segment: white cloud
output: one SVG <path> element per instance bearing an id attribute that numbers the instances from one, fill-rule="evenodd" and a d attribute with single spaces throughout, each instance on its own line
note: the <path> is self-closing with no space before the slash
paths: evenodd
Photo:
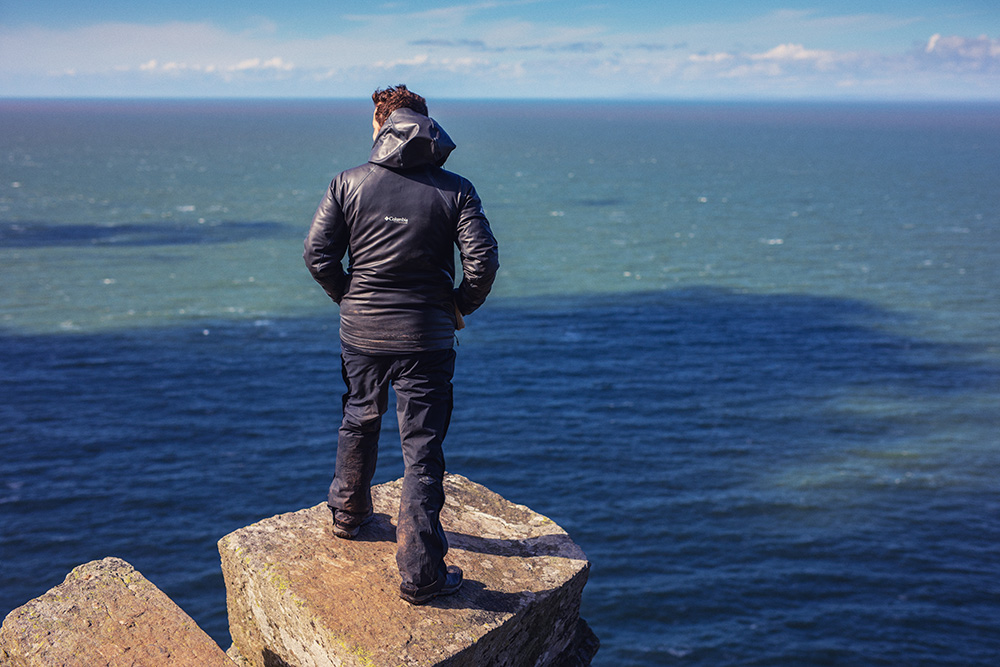
<path id="1" fill-rule="evenodd" d="M 429 57 L 425 54 L 420 54 L 411 57 L 386 61 L 378 61 L 372 64 L 374 68 L 386 70 L 402 67 L 411 67 L 425 65 L 429 64 Z"/>
<path id="2" fill-rule="evenodd" d="M 31 95 L 44 86 L 58 95 L 60 83 L 71 76 L 81 90 L 86 80 L 98 81 L 122 94 L 156 94 L 158 81 L 197 84 L 201 94 L 286 94 L 295 95 L 352 94 L 399 80 L 437 86 L 430 94 L 530 96 L 534 95 L 683 96 L 694 95 L 735 96 L 759 94 L 762 83 L 789 95 L 830 95 L 831 91 L 880 90 L 919 97 L 936 89 L 1000 98 L 1000 42 L 992 38 L 934 35 L 914 49 L 912 39 L 897 52 L 830 46 L 829 31 L 875 32 L 915 21 L 911 18 L 872 14 L 824 17 L 814 11 L 779 11 L 738 23 L 703 23 L 671 26 L 637 25 L 633 30 L 614 32 L 599 23 L 585 25 L 497 18 L 487 11 L 520 3 L 512 2 L 471 2 L 453 7 L 429 24 L 425 12 L 356 15 L 338 25 L 339 32 L 308 39 L 283 37 L 275 24 L 261 17 L 249 31 L 228 31 L 208 23 L 176 22 L 153 25 L 107 23 L 64 30 L 36 28 L 0 29 L 0 87 L 8 94 Z M 260 88 L 273 83 L 283 88 Z"/>
<path id="3" fill-rule="evenodd" d="M 244 60 L 229 68 L 229 71 L 268 70 L 272 70 L 289 71 L 295 69 L 293 64 L 284 62 L 282 58 L 278 57 L 274 57 L 265 61 L 260 58 L 253 58 Z"/>
<path id="4" fill-rule="evenodd" d="M 974 38 L 967 38 L 959 36 L 946 36 L 936 33 L 930 37 L 923 51 L 927 58 L 923 61 L 927 64 L 938 63 L 945 63 L 965 68 L 996 70 L 1000 65 L 1000 40 L 991 39 L 984 35 Z"/>
<path id="5" fill-rule="evenodd" d="M 705 54 L 692 54 L 688 56 L 688 61 L 696 63 L 718 63 L 728 61 L 734 58 L 733 54 L 725 52 L 717 52 L 719 53 Z"/>
<path id="6" fill-rule="evenodd" d="M 770 61 L 778 63 L 799 64 L 806 64 L 811 65 L 820 70 L 828 70 L 832 68 L 839 62 L 843 62 L 853 59 L 854 55 L 850 53 L 840 53 L 830 50 L 807 49 L 801 44 L 786 43 L 777 46 L 763 53 L 751 54 L 748 58 L 755 61 Z"/>
<path id="7" fill-rule="evenodd" d="M 744 63 L 723 71 L 718 74 L 719 78 L 731 79 L 749 79 L 765 77 L 770 78 L 778 77 L 784 73 L 779 64 L 771 62 L 763 62 L 761 63 Z"/>
<path id="8" fill-rule="evenodd" d="M 299 61 L 311 66 L 329 64 L 351 53 L 352 63 L 364 62 L 364 40 L 334 37 L 320 40 L 282 40 L 270 34 L 229 32 L 209 24 L 173 22 L 155 25 L 107 23 L 66 30 L 35 28 L 16 30 L 0 30 L 0 74 L 14 72 L 31 75 L 40 75 L 73 67 L 81 72 L 99 74 L 117 71 L 144 71 L 152 73 L 168 70 L 211 71 L 263 71 L 286 72 L 293 70 Z"/>
<path id="9" fill-rule="evenodd" d="M 781 44 L 764 53 L 752 54 L 748 57 L 753 60 L 773 60 L 778 61 L 787 60 L 800 61 L 804 60 L 823 61 L 828 61 L 833 59 L 837 56 L 833 51 L 805 49 L 802 44 L 796 44 L 788 43 L 786 44 Z"/>

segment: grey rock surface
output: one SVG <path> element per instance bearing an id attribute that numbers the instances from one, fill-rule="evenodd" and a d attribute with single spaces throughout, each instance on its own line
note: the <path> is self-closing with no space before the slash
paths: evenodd
<path id="1" fill-rule="evenodd" d="M 376 515 L 354 540 L 341 540 L 333 536 L 330 512 L 325 504 L 266 519 L 227 535 L 219 542 L 233 643 L 229 654 L 242 664 L 270 667 L 444 665 L 452 666 L 587 665 L 597 649 L 598 641 L 579 615 L 580 598 L 590 568 L 585 554 L 556 523 L 524 506 L 513 504 L 486 488 L 458 475 L 447 475 L 445 485 L 447 500 L 441 519 L 451 546 L 446 562 L 462 567 L 466 580 L 460 592 L 416 607 L 398 598 L 399 578 L 395 562 L 395 522 L 400 495 L 401 479 L 372 488 Z"/>
<path id="2" fill-rule="evenodd" d="M 222 650 L 192 619 L 161 591 L 125 561 L 117 558 L 106 558 L 79 566 L 69 573 L 63 583 L 11 612 L 0 627 L 0 663 L 6 667 L 99 666 L 122 667 L 169 665 L 173 667 L 235 667 Z"/>

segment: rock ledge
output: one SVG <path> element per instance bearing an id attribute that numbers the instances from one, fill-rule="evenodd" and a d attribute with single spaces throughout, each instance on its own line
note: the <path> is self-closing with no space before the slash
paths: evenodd
<path id="1" fill-rule="evenodd" d="M 90 666 L 129 667 L 140 665 L 170 665 L 174 667 L 234 667 L 233 663 L 216 643 L 185 613 L 161 591 L 126 562 L 117 558 L 106 558 L 79 566 L 70 572 L 63 583 L 14 610 L 6 617 L 0 630 L 0 663 L 6 667 Z"/>
<path id="2" fill-rule="evenodd" d="M 340 540 L 333 536 L 329 512 L 325 504 L 270 518 L 231 533 L 219 541 L 233 644 L 229 654 L 239 662 L 257 667 L 353 667 L 417 665 L 461 666 L 589 665 L 599 642 L 579 615 L 580 598 L 590 569 L 585 554 L 557 524 L 523 506 L 512 504 L 486 488 L 456 474 L 445 477 L 447 501 L 441 518 L 451 546 L 447 561 L 463 568 L 466 580 L 460 593 L 417 607 L 398 598 L 399 581 L 395 563 L 395 518 L 402 480 L 373 487 L 376 519 L 364 527 L 356 540 Z"/>

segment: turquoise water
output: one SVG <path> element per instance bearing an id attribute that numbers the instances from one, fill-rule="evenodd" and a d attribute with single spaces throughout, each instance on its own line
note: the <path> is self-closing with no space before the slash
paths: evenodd
<path id="1" fill-rule="evenodd" d="M 449 467 L 551 517 L 570 532 L 594 563 L 582 611 L 603 642 L 595 665 L 992 664 L 1000 650 L 1000 493 L 995 480 L 1000 458 L 1000 213 L 1000 108 L 993 106 L 448 102 L 430 109 L 459 145 L 448 165 L 476 183 L 501 244 L 501 274 L 492 298 L 460 335 L 456 412 L 447 448 Z M 365 159 L 370 143 L 366 104 L 349 102 L 28 102 L 0 101 L 0 454 L 0 614 L 42 593 L 79 563 L 112 554 L 129 560 L 224 645 L 229 645 L 215 540 L 250 521 L 321 502 L 331 473 L 340 393 L 335 311 L 301 264 L 301 238 L 331 176 Z M 378 480 L 399 476 L 398 441 L 385 434 Z"/>

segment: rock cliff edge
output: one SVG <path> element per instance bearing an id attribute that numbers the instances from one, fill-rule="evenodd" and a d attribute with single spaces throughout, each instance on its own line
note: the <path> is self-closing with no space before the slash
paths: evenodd
<path id="1" fill-rule="evenodd" d="M 325 504 L 269 518 L 228 535 L 219 541 L 233 644 L 230 655 L 239 662 L 257 667 L 446 665 L 453 666 L 588 665 L 597 649 L 597 639 L 579 616 L 580 597 L 590 568 L 585 554 L 557 524 L 523 506 L 514 504 L 459 475 L 445 477 L 446 503 L 441 519 L 451 547 L 446 562 L 462 567 L 466 580 L 460 592 L 416 608 L 398 597 L 399 579 L 395 562 L 395 519 L 399 502 L 401 479 L 372 488 L 376 519 L 362 528 L 356 540 L 339 540 L 333 535 L 330 514 Z"/>
<path id="2" fill-rule="evenodd" d="M 106 558 L 79 566 L 67 575 L 66 581 L 9 613 L 0 629 L 0 663 L 6 667 L 99 666 L 124 667 L 169 665 L 173 667 L 234 667 L 233 663 L 216 643 L 184 612 L 162 592 L 125 561 L 117 558 Z"/>

